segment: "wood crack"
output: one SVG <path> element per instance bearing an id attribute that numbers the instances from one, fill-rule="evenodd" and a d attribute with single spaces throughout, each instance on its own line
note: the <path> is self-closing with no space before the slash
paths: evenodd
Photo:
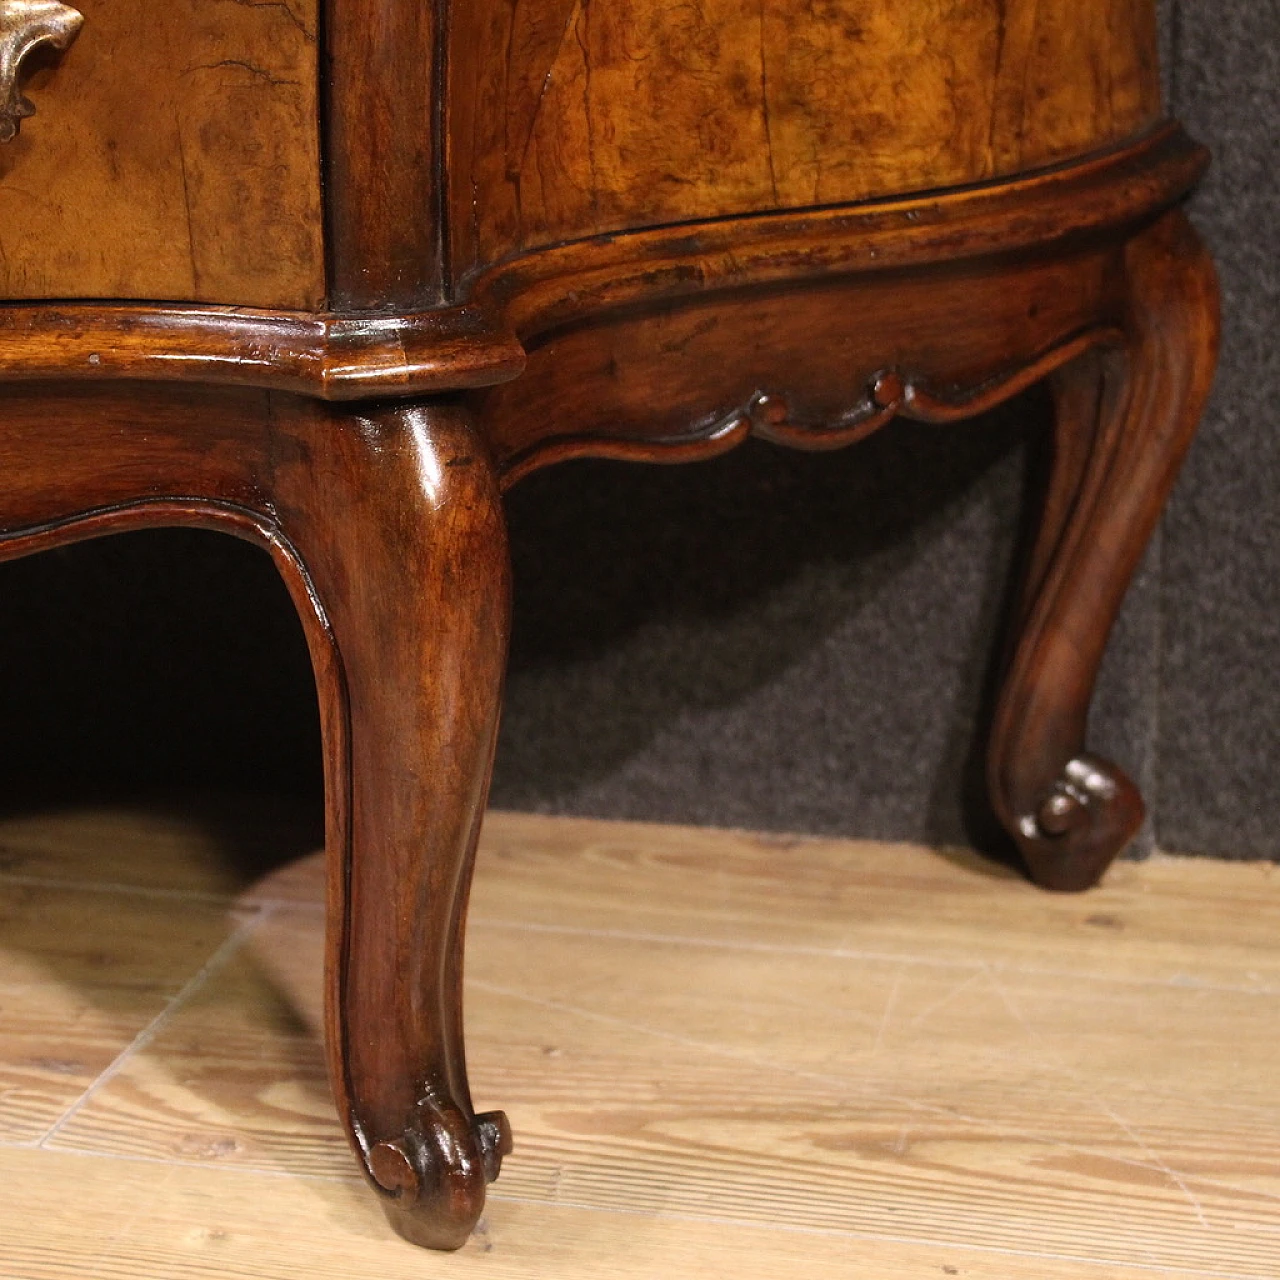
<path id="1" fill-rule="evenodd" d="M 766 148 L 772 195 L 775 202 L 780 202 L 780 196 L 775 161 L 770 108 L 767 69 L 767 47 L 765 35 L 765 0 L 759 0 L 759 36 L 760 78 L 762 113 L 766 144 Z"/>
<path id="2" fill-rule="evenodd" d="M 193 211 L 185 143 L 180 118 L 175 111 L 174 119 L 179 153 L 179 168 L 182 184 L 188 247 L 188 256 L 191 274 L 193 296 L 198 298 L 201 293 L 200 273 L 197 261 Z"/>
<path id="3" fill-rule="evenodd" d="M 299 85 L 300 81 L 278 77 L 266 69 L 246 60 L 229 58 L 206 64 L 197 64 L 187 68 L 182 74 L 186 76 L 199 71 L 213 70 L 225 68 L 236 68 L 246 71 L 254 78 L 274 87 Z"/>
<path id="4" fill-rule="evenodd" d="M 316 33 L 307 26 L 301 17 L 287 4 L 280 0 L 223 0 L 224 3 L 231 3 L 244 8 L 265 10 L 270 9 L 280 11 L 295 28 L 302 34 L 309 44 L 316 44 Z"/>

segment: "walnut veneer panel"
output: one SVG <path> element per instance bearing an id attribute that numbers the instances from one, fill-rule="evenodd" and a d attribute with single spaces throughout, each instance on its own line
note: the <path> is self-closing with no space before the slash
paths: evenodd
<path id="1" fill-rule="evenodd" d="M 893 0 L 636 0 L 486 0 L 455 13 L 451 53 L 451 166 L 455 263 L 464 267 L 514 250 L 626 228 L 759 211 L 839 203 L 1008 175 L 1093 150 L 1140 131 L 1160 114 L 1154 8 L 1152 0 Z"/>
<path id="2" fill-rule="evenodd" d="M 86 22 L 76 42 L 55 66 L 38 71 L 26 84 L 38 113 L 0 153 L 0 296 L 16 299 L 137 297 L 299 308 L 318 306 L 324 295 L 317 94 L 317 0 L 254 4 L 238 0 L 77 0 Z"/>

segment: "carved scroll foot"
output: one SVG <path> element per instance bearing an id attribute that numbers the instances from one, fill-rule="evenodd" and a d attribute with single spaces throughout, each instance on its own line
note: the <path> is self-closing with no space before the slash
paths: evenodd
<path id="1" fill-rule="evenodd" d="M 1088 708 L 1108 635 L 1199 420 L 1215 368 L 1219 325 L 1217 283 L 1213 265 L 1181 211 L 1175 211 L 1128 243 L 1125 255 L 1127 314 L 1122 347 L 1087 353 L 1057 372 L 1052 380 L 1057 410 L 1052 471 L 1038 536 L 1030 564 L 1012 660 L 997 707 L 988 759 L 989 782 L 996 813 L 1015 840 L 1034 879 L 1049 888 L 1071 890 L 1090 887 L 1136 834 L 1145 814 L 1138 789 L 1122 770 L 1085 749 Z"/>
<path id="2" fill-rule="evenodd" d="M 488 454 L 459 409 L 394 406 L 357 416 L 300 404 L 275 415 L 280 445 L 273 497 L 282 534 L 296 552 L 330 639 L 330 656 L 317 656 L 324 712 L 329 810 L 330 892 L 327 970 L 330 1068 L 337 1103 L 365 1171 L 395 1227 L 414 1243 L 451 1250 L 465 1243 L 512 1140 L 503 1113 L 473 1113 L 465 1070 L 461 999 L 463 934 L 472 865 L 491 767 L 509 624 L 509 573 L 503 514 Z"/>
<path id="3" fill-rule="evenodd" d="M 485 1185 L 498 1177 L 503 1156 L 511 1152 L 511 1130 L 504 1112 L 487 1112 L 470 1118 L 446 1099 L 429 1092 L 418 1103 L 410 1125 L 401 1136 L 361 1150 L 373 1182 L 385 1193 L 384 1208 L 397 1233 L 414 1243 L 439 1250 L 461 1247 L 483 1208 Z"/>
<path id="4" fill-rule="evenodd" d="M 1050 785 L 1033 813 L 1020 815 L 1015 835 L 1034 880 L 1046 887 L 1066 891 L 1085 889 L 1096 883 L 1116 855 L 1135 837 L 1145 816 L 1145 806 L 1137 786 L 1115 763 L 1085 752 L 1067 761 L 1060 775 Z"/>

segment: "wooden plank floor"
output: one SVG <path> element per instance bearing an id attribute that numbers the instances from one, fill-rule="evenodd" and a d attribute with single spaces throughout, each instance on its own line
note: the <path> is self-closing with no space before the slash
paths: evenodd
<path id="1" fill-rule="evenodd" d="M 53 812 L 0 820 L 0 1277 L 674 1277 L 693 1276 L 1131 1280 L 1158 1275 L 1280 1277 L 1280 872 L 1270 867 L 1163 858 L 1117 868 L 1104 889 L 1082 897 L 1051 897 L 968 855 L 897 846 L 492 814 L 485 827 L 467 956 L 469 1052 L 477 1106 L 507 1108 L 518 1140 L 475 1238 L 457 1256 L 423 1254 L 393 1238 L 355 1171 L 329 1101 L 320 1050 L 321 856 L 280 859 L 288 834 L 246 813 L 238 836 L 231 799 L 216 823 L 163 808 Z"/>

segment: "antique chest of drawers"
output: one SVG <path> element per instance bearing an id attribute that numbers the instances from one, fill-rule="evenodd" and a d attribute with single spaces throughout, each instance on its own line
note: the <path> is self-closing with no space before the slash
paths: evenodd
<path id="1" fill-rule="evenodd" d="M 223 530 L 267 547 L 292 593 L 310 641 L 324 721 L 330 874 L 327 977 L 329 1059 L 337 1107 L 368 1178 L 405 1236 L 441 1248 L 465 1241 L 511 1140 L 501 1112 L 474 1113 L 465 1078 L 459 984 L 466 896 L 497 724 L 510 607 L 501 490 L 535 468 L 576 455 L 669 460 L 707 457 L 752 436 L 816 451 L 849 445 L 899 416 L 953 424 L 1047 378 L 1057 403 L 1052 466 L 989 745 L 991 799 L 1035 879 L 1052 888 L 1088 886 L 1138 829 L 1142 799 L 1120 768 L 1087 752 L 1086 711 L 1108 631 L 1198 419 L 1216 362 L 1217 292 L 1213 268 L 1177 204 L 1204 169 L 1205 153 L 1161 112 L 1153 0 L 476 0 L 178 0 L 163 6 L 135 0 L 0 0 L 0 555 L 12 556 L 137 526 L 194 525 Z"/>

